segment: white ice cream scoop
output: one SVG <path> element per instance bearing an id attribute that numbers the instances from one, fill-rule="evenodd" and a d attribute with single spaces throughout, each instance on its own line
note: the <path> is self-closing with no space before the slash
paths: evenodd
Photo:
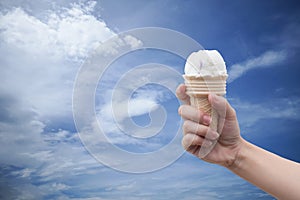
<path id="1" fill-rule="evenodd" d="M 192 76 L 222 76 L 227 75 L 227 72 L 225 63 L 223 58 L 220 53 L 216 50 L 201 50 L 197 52 L 194 52 L 189 56 L 185 65 L 185 70 L 184 68 L 185 75 Z"/>

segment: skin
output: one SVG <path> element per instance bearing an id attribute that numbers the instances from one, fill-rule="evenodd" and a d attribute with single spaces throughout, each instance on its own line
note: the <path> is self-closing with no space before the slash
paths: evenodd
<path id="1" fill-rule="evenodd" d="M 300 164 L 286 159 L 265 150 L 248 142 L 241 137 L 239 125 L 235 111 L 225 98 L 212 94 L 209 95 L 209 101 L 212 107 L 216 110 L 219 115 L 219 122 L 222 121 L 223 126 L 219 132 L 214 131 L 209 128 L 211 121 L 210 116 L 191 106 L 189 97 L 185 92 L 186 88 L 183 84 L 177 88 L 176 95 L 185 105 L 181 105 L 178 110 L 179 114 L 184 120 L 182 145 L 185 150 L 199 158 L 205 161 L 223 166 L 230 170 L 234 173 L 260 188 L 278 199 L 287 200 L 293 200 L 300 199 Z M 203 158 L 200 154 L 201 146 L 215 144 L 210 152 Z M 211 142 L 204 142 L 204 140 L 209 141 Z"/>

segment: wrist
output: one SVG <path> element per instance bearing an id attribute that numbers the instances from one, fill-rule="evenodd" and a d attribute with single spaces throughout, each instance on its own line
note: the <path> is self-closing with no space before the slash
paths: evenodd
<path id="1" fill-rule="evenodd" d="M 246 157 L 246 152 L 249 145 L 249 143 L 245 140 L 242 138 L 240 138 L 240 140 L 236 148 L 236 152 L 234 157 L 233 160 L 225 167 L 232 171 L 235 171 L 242 167 L 241 166 Z"/>

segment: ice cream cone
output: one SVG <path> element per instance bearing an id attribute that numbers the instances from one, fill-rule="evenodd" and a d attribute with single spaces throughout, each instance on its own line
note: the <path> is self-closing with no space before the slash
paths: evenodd
<path id="1" fill-rule="evenodd" d="M 186 92 L 190 97 L 190 99 L 191 105 L 205 113 L 211 116 L 212 120 L 210 126 L 214 131 L 218 131 L 218 116 L 217 111 L 212 108 L 208 100 L 208 94 L 213 93 L 222 96 L 226 94 L 226 83 L 227 75 L 215 77 L 209 76 L 203 76 L 205 77 L 197 76 L 190 76 L 184 75 L 185 82 L 187 89 L 186 87 Z"/>
<path id="2" fill-rule="evenodd" d="M 225 120 L 219 119 L 219 116 L 224 116 L 224 109 L 220 108 L 223 111 L 220 111 L 218 106 L 218 112 L 211 106 L 208 100 L 208 95 L 211 93 L 222 96 L 226 94 L 226 86 L 227 72 L 225 63 L 223 58 L 220 53 L 216 50 L 198 50 L 200 51 L 191 53 L 187 59 L 184 70 L 185 75 L 183 76 L 185 80 L 186 87 L 186 92 L 190 97 L 191 105 L 195 107 L 205 113 L 211 116 L 212 122 L 211 120 L 210 127 L 206 133 L 199 152 L 197 156 L 203 158 L 210 153 L 219 140 L 215 139 L 211 139 L 210 134 L 215 131 L 220 134 L 222 133 L 223 124 Z"/>

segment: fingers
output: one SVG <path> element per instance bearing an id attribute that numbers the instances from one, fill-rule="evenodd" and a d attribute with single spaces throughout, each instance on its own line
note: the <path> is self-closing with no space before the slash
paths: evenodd
<path id="1" fill-rule="evenodd" d="M 214 94 L 209 94 L 208 98 L 210 103 L 214 109 L 218 112 L 218 114 L 221 118 L 225 118 L 227 120 L 235 120 L 236 118 L 236 113 L 235 111 L 224 97 L 219 96 Z"/>
<path id="2" fill-rule="evenodd" d="M 189 134 L 193 134 L 198 135 L 206 139 L 211 140 L 215 140 L 219 138 L 219 134 L 218 133 L 207 126 L 202 125 L 189 120 L 186 120 L 183 125 L 183 134 L 185 135 Z"/>
<path id="3" fill-rule="evenodd" d="M 206 125 L 209 125 L 211 121 L 211 117 L 208 115 L 199 110 L 198 110 L 191 106 L 187 105 L 183 105 L 179 107 L 178 111 L 179 115 L 186 120 L 189 120 Z"/>
<path id="4" fill-rule="evenodd" d="M 178 86 L 176 90 L 176 95 L 178 98 L 179 99 L 185 104 L 189 105 L 190 103 L 190 98 L 186 93 L 186 86 L 183 84 L 182 84 Z"/>
<path id="5" fill-rule="evenodd" d="M 185 150 L 189 151 L 192 153 L 194 153 L 195 149 L 200 149 L 202 145 L 203 146 L 209 146 L 213 144 L 213 142 L 209 140 L 207 140 L 200 136 L 193 134 L 188 134 L 184 136 L 182 140 L 182 145 Z"/>
<path id="6" fill-rule="evenodd" d="M 201 137 L 193 134 L 188 134 L 184 136 L 182 140 L 182 145 L 186 151 L 187 150 L 190 149 L 191 146 L 201 146 L 204 140 L 205 139 Z"/>

